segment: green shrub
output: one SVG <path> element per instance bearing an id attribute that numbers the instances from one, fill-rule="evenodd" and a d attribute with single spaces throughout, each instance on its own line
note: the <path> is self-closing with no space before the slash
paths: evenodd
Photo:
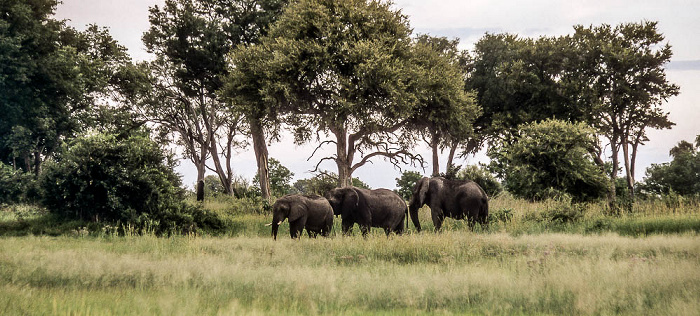
<path id="1" fill-rule="evenodd" d="M 0 162 L 0 204 L 12 204 L 27 201 L 34 185 L 34 177 L 31 173 L 26 173 L 20 170 L 14 170 L 12 167 Z"/>
<path id="2" fill-rule="evenodd" d="M 457 179 L 467 180 L 471 180 L 475 182 L 481 186 L 490 198 L 495 197 L 503 191 L 503 187 L 493 174 L 489 172 L 484 165 L 480 164 L 481 165 L 468 165 L 461 169 L 457 174 Z"/>
<path id="3" fill-rule="evenodd" d="M 69 147 L 64 150 L 57 161 L 47 163 L 40 178 L 41 198 L 43 204 L 50 212 L 74 219 L 93 221 L 120 222 L 142 227 L 146 225 L 155 227 L 158 232 L 173 231 L 192 231 L 200 228 L 215 229 L 222 227 L 221 223 L 199 207 L 186 204 L 184 200 L 184 190 L 180 188 L 180 178 L 173 170 L 174 162 L 156 143 L 144 136 L 132 136 L 122 140 L 106 133 L 77 139 Z"/>
<path id="4" fill-rule="evenodd" d="M 496 222 L 502 222 L 504 223 L 511 222 L 513 218 L 513 216 L 515 212 L 511 209 L 495 209 L 497 210 L 490 211 L 489 214 L 489 222 L 493 223 Z"/>

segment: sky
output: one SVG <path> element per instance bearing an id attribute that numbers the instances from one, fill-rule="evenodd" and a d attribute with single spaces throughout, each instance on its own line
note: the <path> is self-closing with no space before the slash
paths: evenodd
<path id="1" fill-rule="evenodd" d="M 667 79 L 681 87 L 681 93 L 661 106 L 676 125 L 672 130 L 648 130 L 650 141 L 640 148 L 636 170 L 636 179 L 642 180 L 645 169 L 652 164 L 671 161 L 668 151 L 681 140 L 693 141 L 700 131 L 700 31 L 700 0 L 608 0 L 604 1 L 584 0 L 565 1 L 555 0 L 435 0 L 395 0 L 393 7 L 408 16 L 415 34 L 427 34 L 460 39 L 460 49 L 470 50 L 485 33 L 512 33 L 523 37 L 558 36 L 572 33 L 574 25 L 614 25 L 631 22 L 658 21 L 658 28 L 672 48 L 674 54 L 667 68 Z M 109 28 L 111 34 L 119 43 L 127 47 L 134 61 L 151 59 L 141 41 L 141 36 L 149 28 L 148 7 L 164 4 L 164 0 L 62 0 L 56 11 L 57 19 L 66 19 L 68 24 L 78 29 L 84 29 L 88 23 Z M 294 180 L 311 177 L 310 172 L 321 158 L 335 151 L 329 145 L 309 160 L 316 144 L 294 146 L 291 137 L 284 137 L 280 142 L 269 145 L 269 156 L 278 160 L 295 174 Z M 390 164 L 379 159 L 360 168 L 353 174 L 374 188 L 394 188 L 401 172 Z M 250 146 L 248 150 L 239 150 L 233 160 L 235 173 L 251 180 L 256 172 L 255 157 Z M 183 183 L 191 188 L 196 180 L 196 170 L 189 161 L 183 160 L 177 170 L 183 177 Z M 484 152 L 462 159 L 456 164 L 472 164 L 489 161 Z M 429 175 L 431 168 L 426 164 L 426 170 L 405 165 L 401 170 L 414 170 Z M 418 147 L 416 151 L 429 161 L 431 156 L 428 148 Z M 321 169 L 336 171 L 335 163 L 323 162 Z M 445 157 L 443 153 L 440 166 L 444 171 Z"/>

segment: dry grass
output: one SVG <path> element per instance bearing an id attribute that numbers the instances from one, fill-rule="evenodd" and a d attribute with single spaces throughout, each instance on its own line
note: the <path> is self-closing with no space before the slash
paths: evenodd
<path id="1" fill-rule="evenodd" d="M 221 238 L 157 237 L 59 238 L 31 237 L 3 239 L 0 253 L 0 313 L 5 314 L 212 314 L 386 314 L 456 314 L 467 313 L 490 314 L 696 314 L 700 307 L 696 297 L 700 290 L 700 239 L 696 236 L 659 236 L 644 238 L 628 238 L 615 235 L 589 236 L 562 234 L 512 236 L 498 233 L 484 235 L 460 231 L 447 231 L 440 234 L 427 233 L 387 238 L 382 236 L 292 240 L 285 238 L 274 242 L 270 238 L 250 237 Z"/>

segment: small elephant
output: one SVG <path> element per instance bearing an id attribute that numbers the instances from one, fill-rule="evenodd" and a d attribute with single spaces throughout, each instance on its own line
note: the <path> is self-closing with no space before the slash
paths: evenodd
<path id="1" fill-rule="evenodd" d="M 372 190 L 353 187 L 331 189 L 326 195 L 335 215 L 341 215 L 343 233 L 347 235 L 351 232 L 352 226 L 356 223 L 359 225 L 363 235 L 366 237 L 371 227 L 378 227 L 383 228 L 387 236 L 392 232 L 398 234 L 402 234 L 404 230 L 404 218 L 407 218 L 407 214 L 408 210 L 405 201 L 393 191 L 386 189 L 380 189 Z"/>
<path id="2" fill-rule="evenodd" d="M 449 180 L 442 177 L 437 177 L 429 178 L 425 177 L 418 181 L 414 188 L 412 198 L 409 204 L 409 210 L 410 216 L 417 230 L 420 232 L 421 228 L 418 217 L 418 211 L 422 206 L 426 204 L 430 207 L 432 218 L 436 231 L 439 231 L 445 217 L 450 217 L 456 219 L 463 219 L 466 217 L 471 230 L 477 222 L 483 225 L 488 225 L 488 197 L 482 188 L 476 182 L 465 180 Z"/>
<path id="3" fill-rule="evenodd" d="M 273 222 L 265 226 L 272 226 L 272 236 L 276 240 L 279 225 L 287 218 L 289 221 L 291 238 L 295 238 L 300 237 L 303 230 L 305 228 L 309 236 L 315 238 L 318 233 L 327 238 L 331 231 L 333 224 L 333 211 L 328 201 L 323 197 L 316 195 L 302 195 L 294 194 L 281 197 L 273 204 Z"/>

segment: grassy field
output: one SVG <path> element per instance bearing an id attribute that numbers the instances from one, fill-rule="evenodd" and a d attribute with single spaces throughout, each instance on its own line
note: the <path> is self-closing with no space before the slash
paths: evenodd
<path id="1" fill-rule="evenodd" d="M 200 315 L 331 314 L 336 315 L 399 314 L 529 314 L 574 315 L 605 314 L 649 315 L 700 315 L 700 239 L 697 207 L 688 205 L 674 209 L 656 205 L 642 207 L 634 214 L 610 217 L 595 204 L 573 210 L 554 203 L 550 205 L 529 203 L 505 197 L 492 201 L 491 208 L 497 216 L 488 229 L 469 232 L 464 222 L 448 220 L 444 232 L 437 234 L 431 232 L 428 211 L 420 212 L 427 231 L 386 238 L 380 230 L 374 230 L 368 238 L 338 236 L 337 226 L 332 238 L 290 240 L 285 231 L 276 242 L 271 239 L 268 226 L 269 216 L 252 214 L 230 214 L 231 231 L 221 236 L 185 236 L 157 237 L 147 233 L 116 235 L 116 229 L 79 226 L 38 234 L 31 230 L 50 220 L 37 211 L 4 211 L 0 220 L 0 258 L 0 315 L 38 314 L 43 315 Z M 225 212 L 225 204 L 207 206 Z"/>

